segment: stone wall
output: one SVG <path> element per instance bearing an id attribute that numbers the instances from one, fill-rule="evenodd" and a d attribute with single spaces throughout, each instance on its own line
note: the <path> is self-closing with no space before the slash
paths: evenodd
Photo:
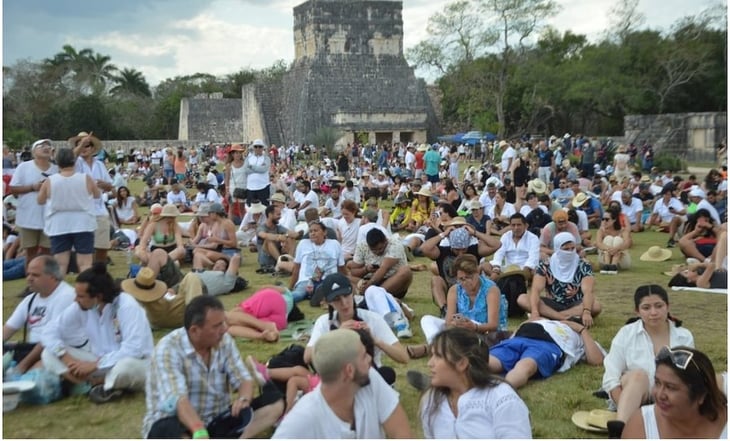
<path id="1" fill-rule="evenodd" d="M 208 97 L 183 98 L 180 105 L 179 139 L 183 140 L 194 139 L 205 139 L 215 142 L 241 142 L 243 138 L 243 124 L 241 99 L 227 99 L 219 98 L 220 94 L 212 94 Z"/>
<path id="2" fill-rule="evenodd" d="M 624 119 L 625 141 L 629 143 L 633 142 L 638 144 L 646 140 L 654 146 L 656 152 L 667 152 L 678 155 L 689 161 L 715 161 L 715 155 L 714 148 L 721 142 L 725 141 L 727 137 L 727 114 L 723 112 L 706 112 L 701 113 L 666 114 L 654 115 L 626 115 Z"/>

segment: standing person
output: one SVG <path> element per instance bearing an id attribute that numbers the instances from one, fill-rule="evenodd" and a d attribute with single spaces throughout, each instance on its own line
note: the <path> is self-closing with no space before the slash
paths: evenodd
<path id="1" fill-rule="evenodd" d="M 103 162 L 97 159 L 96 155 L 101 149 L 101 140 L 85 132 L 80 132 L 77 136 L 69 138 L 69 142 L 73 148 L 73 153 L 77 157 L 75 166 L 76 172 L 89 175 L 101 192 L 109 192 L 113 190 L 112 180 L 107 171 Z M 108 251 L 111 247 L 111 224 L 109 214 L 100 193 L 94 195 L 93 204 L 93 213 L 96 217 L 96 227 L 94 231 L 94 247 L 95 251 L 94 262 L 107 262 Z"/>
<path id="2" fill-rule="evenodd" d="M 630 178 L 631 169 L 629 165 L 630 159 L 627 149 L 625 145 L 622 144 L 618 146 L 617 152 L 614 156 L 614 175 L 619 182 L 625 178 Z"/>
<path id="3" fill-rule="evenodd" d="M 269 206 L 270 190 L 270 180 L 271 159 L 266 153 L 266 146 L 262 139 L 257 139 L 252 143 L 253 153 L 249 154 L 245 160 L 245 165 L 247 197 L 247 203 L 250 207 L 254 200 L 258 200 L 265 205 Z"/>
<path id="4" fill-rule="evenodd" d="M 656 366 L 654 360 L 660 349 L 668 343 L 669 347 L 684 346 L 695 347 L 691 331 L 681 327 L 681 322 L 670 315 L 667 291 L 657 285 L 644 285 L 637 288 L 634 295 L 635 310 L 639 317 L 631 319 L 618 332 L 612 341 L 610 349 L 604 360 L 604 371 L 602 389 L 608 393 L 617 410 L 617 419 L 608 422 L 609 438 L 620 438 L 626 421 L 639 408 L 650 401 L 650 394 L 655 381 Z"/>
<path id="5" fill-rule="evenodd" d="M 131 295 L 121 292 L 103 262 L 98 262 L 78 275 L 75 286 L 76 294 L 75 302 L 64 310 L 45 330 L 42 339 L 44 349 L 41 356 L 45 368 L 75 384 L 87 382 L 92 386 L 88 397 L 93 403 L 101 404 L 120 397 L 128 390 L 139 390 L 143 388 L 149 365 L 148 360 L 154 348 L 152 333 L 144 310 Z"/>
<path id="6" fill-rule="evenodd" d="M 16 212 L 16 228 L 20 234 L 20 247 L 26 251 L 26 265 L 38 255 L 50 253 L 50 242 L 48 236 L 43 232 L 44 226 L 44 213 L 43 208 L 37 201 L 38 192 L 47 177 L 58 172 L 58 166 L 51 163 L 52 148 L 49 139 L 42 139 L 33 143 L 32 148 L 33 160 L 20 163 L 14 172 L 9 185 L 10 192 L 18 198 Z"/>
<path id="7" fill-rule="evenodd" d="M 142 436 L 146 438 L 250 438 L 271 427 L 283 412 L 284 404 L 281 395 L 273 385 L 265 385 L 259 398 L 253 398 L 254 383 L 242 360 L 233 338 L 226 333 L 226 319 L 224 307 L 217 298 L 202 295 L 192 300 L 185 309 L 184 326 L 173 331 L 161 339 L 155 349 L 150 362 L 150 373 L 145 385 L 146 409 L 142 427 Z M 231 403 L 231 388 L 237 391 L 237 398 Z"/>
<path id="8" fill-rule="evenodd" d="M 40 255 L 33 259 L 28 266 L 27 277 L 29 289 L 32 294 L 24 298 L 16 308 L 3 327 L 3 350 L 17 350 L 13 357 L 17 363 L 15 370 L 18 374 L 22 374 L 33 367 L 40 359 L 43 346 L 39 344 L 44 330 L 49 323 L 60 315 L 63 310 L 74 302 L 75 293 L 72 287 L 64 281 L 58 263 L 51 255 Z M 34 345 L 32 349 L 26 351 L 22 354 L 13 346 L 4 344 L 22 327 L 24 341 L 20 344 Z"/>
<path id="9" fill-rule="evenodd" d="M 49 202 L 45 212 L 45 221 L 44 232 L 50 238 L 51 252 L 59 263 L 61 274 L 65 276 L 69 263 L 72 246 L 75 250 L 77 266 L 81 272 L 91 267 L 94 248 L 94 230 L 99 227 L 97 222 L 100 217 L 94 216 L 93 198 L 100 197 L 100 192 L 90 175 L 76 172 L 74 154 L 69 148 L 62 148 L 57 152 L 56 159 L 60 172 L 50 176 L 41 186 L 37 196 L 37 204 L 44 205 Z"/>
<path id="10" fill-rule="evenodd" d="M 538 164 L 538 178 L 547 183 L 551 182 L 551 175 L 555 167 L 555 158 L 552 151 L 549 149 L 545 140 L 539 140 L 537 154 Z"/>
<path id="11" fill-rule="evenodd" d="M 427 177 L 428 181 L 433 184 L 437 184 L 440 180 L 439 175 L 439 166 L 441 161 L 441 157 L 437 151 L 437 146 L 434 146 L 426 152 L 424 156 L 424 160 L 425 166 L 424 170 Z"/>
<path id="12" fill-rule="evenodd" d="M 665 346 L 658 353 L 656 359 L 656 383 L 652 391 L 653 404 L 643 406 L 633 414 L 627 423 L 622 436 L 626 438 L 665 439 L 693 438 L 716 439 L 727 439 L 727 399 L 717 381 L 714 367 L 709 359 L 704 353 L 689 347 L 679 346 L 672 348 Z"/>
<path id="13" fill-rule="evenodd" d="M 320 376 L 321 382 L 320 386 L 304 396 L 284 418 L 274 434 L 274 439 L 299 438 L 323 439 L 354 438 L 412 438 L 406 414 L 398 399 L 398 393 L 385 382 L 370 365 L 371 359 L 357 332 L 349 329 L 340 329 L 329 332 L 321 337 L 314 347 L 313 364 Z"/>
<path id="14" fill-rule="evenodd" d="M 242 218 L 241 202 L 246 198 L 246 176 L 245 163 L 243 155 L 245 149 L 239 144 L 234 144 L 230 149 L 227 158 L 224 171 L 225 194 L 229 204 L 229 218 L 233 219 L 235 214 L 240 214 Z"/>
<path id="15" fill-rule="evenodd" d="M 421 400 L 419 412 L 425 438 L 487 438 L 496 439 L 515 438 L 530 439 L 532 435 L 528 408 L 512 387 L 501 379 L 488 372 L 489 348 L 476 333 L 463 328 L 450 328 L 437 335 L 431 345 L 432 355 L 427 365 L 432 373 L 431 386 Z"/>
<path id="16" fill-rule="evenodd" d="M 587 179 L 592 179 L 595 172 L 594 164 L 595 165 L 596 150 L 593 142 L 585 140 L 581 148 L 582 149 L 581 164 L 581 169 Z"/>

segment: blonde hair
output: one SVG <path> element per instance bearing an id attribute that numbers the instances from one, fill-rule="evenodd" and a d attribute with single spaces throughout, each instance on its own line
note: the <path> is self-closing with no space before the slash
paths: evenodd
<path id="1" fill-rule="evenodd" d="M 340 376 L 342 369 L 346 364 L 355 362 L 362 344 L 359 334 L 353 330 L 341 328 L 326 333 L 315 343 L 313 354 L 313 364 L 323 383 L 333 382 Z"/>

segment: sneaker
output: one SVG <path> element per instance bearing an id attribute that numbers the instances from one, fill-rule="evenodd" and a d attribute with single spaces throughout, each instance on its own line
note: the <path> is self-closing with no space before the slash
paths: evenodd
<path id="1" fill-rule="evenodd" d="M 262 386 L 270 379 L 267 367 L 263 364 L 257 361 L 254 357 L 250 355 L 246 357 L 245 362 L 251 372 L 252 372 L 257 383 Z"/>
<path id="2" fill-rule="evenodd" d="M 413 336 L 409 326 L 408 321 L 399 313 L 394 311 L 384 315 L 384 319 L 389 326 L 395 333 L 398 338 L 410 338 Z"/>
<path id="3" fill-rule="evenodd" d="M 89 397 L 90 401 L 96 404 L 101 404 L 109 402 L 115 400 L 119 398 L 123 395 L 123 391 L 119 389 L 112 389 L 108 391 L 104 389 L 103 384 L 99 384 L 92 387 L 89 391 Z"/>
<path id="4" fill-rule="evenodd" d="M 667 243 L 667 248 L 671 248 L 675 247 L 676 243 L 673 239 L 669 239 Z"/>
<path id="5" fill-rule="evenodd" d="M 430 376 L 418 371 L 413 370 L 409 370 L 406 375 L 408 384 L 421 392 L 425 391 L 431 387 L 431 380 Z"/>
<path id="6" fill-rule="evenodd" d="M 596 247 L 585 247 L 584 250 L 585 254 L 597 254 L 598 251 Z"/>
<path id="7" fill-rule="evenodd" d="M 613 264 L 609 264 L 611 265 L 606 265 L 606 274 L 609 274 L 614 275 L 618 274 L 618 266 Z"/>

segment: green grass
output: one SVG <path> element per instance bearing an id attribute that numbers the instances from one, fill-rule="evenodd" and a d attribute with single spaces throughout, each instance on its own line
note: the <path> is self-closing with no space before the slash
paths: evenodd
<path id="1" fill-rule="evenodd" d="M 84 397 L 71 397 L 46 406 L 20 405 L 18 409 L 3 416 L 3 438 L 139 438 L 141 423 L 145 410 L 144 394 L 137 393 L 114 403 L 99 406 L 91 403 Z M 604 401 L 592 397 L 591 392 L 600 387 L 603 368 L 578 365 L 566 373 L 556 375 L 548 380 L 531 382 L 519 392 L 530 410 L 534 438 L 606 438 L 577 429 L 569 420 L 574 411 L 605 407 Z M 655 283 L 665 286 L 669 278 L 661 273 L 684 259 L 676 247 L 671 260 L 659 263 L 640 262 L 639 255 L 651 245 L 665 245 L 666 234 L 648 232 L 635 235 L 632 252 L 633 268 L 616 276 L 596 274 L 596 295 L 604 306 L 604 311 L 597 319 L 591 334 L 608 350 L 613 336 L 628 318 L 634 315 L 633 294 L 637 285 Z M 685 326 L 693 332 L 697 347 L 707 353 L 718 371 L 727 370 L 727 296 L 692 292 L 670 292 L 671 312 L 683 320 Z M 412 324 L 415 338 L 402 343 L 424 343 L 418 318 L 425 314 L 437 314 L 430 297 L 429 276 L 426 272 L 415 273 L 414 281 L 405 301 L 416 310 L 418 317 Z M 398 373 L 397 387 L 415 437 L 422 437 L 418 415 L 418 393 L 405 382 L 405 374 L 408 369 L 425 370 L 427 359 L 412 360 L 408 365 L 396 365 L 386 360 Z M 240 274 L 251 282 L 251 287 L 241 293 L 220 297 L 227 309 L 254 293 L 255 287 L 275 281 L 272 276 L 255 274 L 256 257 L 246 250 Z M 283 340 L 273 345 L 240 340 L 238 345 L 242 355 L 252 354 L 263 361 L 292 342 Z M 3 319 L 7 320 L 19 301 L 16 295 L 25 285 L 25 280 L 3 282 Z M 120 252 L 111 252 L 114 263 L 109 269 L 115 277 L 124 277 L 127 271 L 124 254 Z M 324 312 L 303 302 L 300 306 L 307 317 L 313 319 Z M 132 182 L 133 192 L 139 192 L 139 181 Z M 511 319 L 509 328 L 513 329 L 520 321 Z M 165 334 L 159 331 L 154 333 L 156 341 Z M 416 262 L 429 262 L 424 257 Z M 589 256 L 594 262 L 597 256 Z"/>

